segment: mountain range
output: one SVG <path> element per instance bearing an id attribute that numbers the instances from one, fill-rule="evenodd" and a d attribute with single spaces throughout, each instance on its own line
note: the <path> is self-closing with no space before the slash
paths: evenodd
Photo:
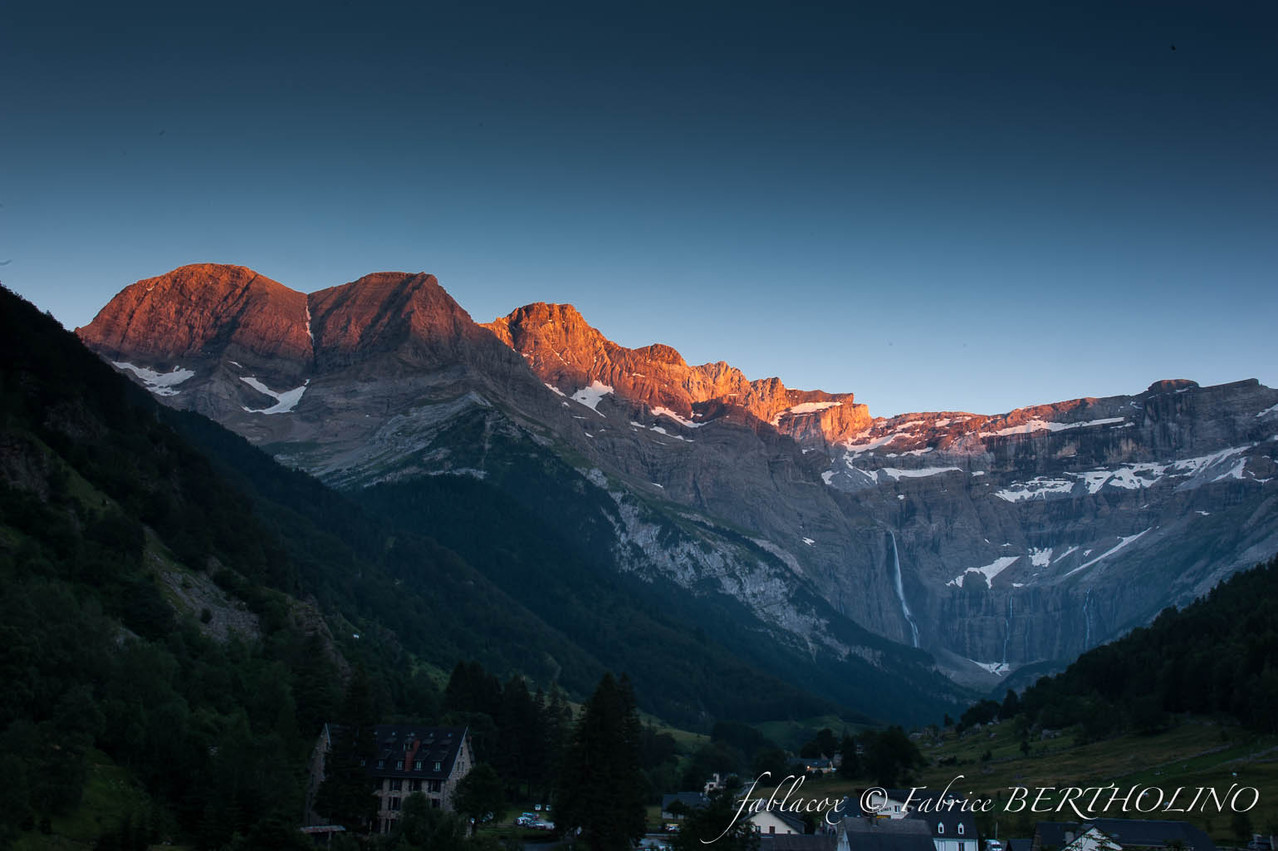
<path id="1" fill-rule="evenodd" d="M 425 530 L 481 568 L 488 578 L 554 624 L 571 583 L 549 570 L 519 573 L 519 541 L 493 505 L 527 518 L 526 533 L 552 535 L 581 580 L 602 591 L 617 581 L 685 626 L 703 630 L 763 671 L 873 716 L 957 700 L 968 689 L 1000 688 L 1054 667 L 1208 590 L 1229 574 L 1278 554 L 1278 392 L 1251 380 L 1207 388 L 1187 380 L 1160 381 L 1131 396 L 1078 399 L 991 415 L 939 411 L 876 419 L 851 393 L 793 390 L 774 378 L 752 381 L 725 362 L 692 366 L 665 344 L 629 349 L 613 343 L 569 305 L 530 304 L 486 324 L 475 323 L 430 274 L 380 273 L 306 295 L 239 266 L 201 264 L 129 285 L 78 333 L 85 344 L 169 406 L 201 413 L 374 510 Z"/>

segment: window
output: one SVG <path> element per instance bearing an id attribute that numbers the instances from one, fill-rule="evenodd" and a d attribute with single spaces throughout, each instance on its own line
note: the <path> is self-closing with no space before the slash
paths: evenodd
<path id="1" fill-rule="evenodd" d="M 402 791 L 402 781 L 399 779 L 391 779 L 390 782 L 390 791 Z"/>
<path id="2" fill-rule="evenodd" d="M 440 792 L 441 788 L 441 781 L 436 780 L 427 781 L 427 791 L 434 793 Z"/>
<path id="3" fill-rule="evenodd" d="M 960 822 L 957 827 L 957 832 L 960 836 L 964 834 L 964 825 Z"/>
<path id="4" fill-rule="evenodd" d="M 937 831 L 938 835 L 944 835 L 944 826 L 943 822 L 938 822 Z"/>
<path id="5" fill-rule="evenodd" d="M 437 761 L 437 762 L 434 763 L 434 771 L 440 771 L 441 769 L 441 763 Z"/>
<path id="6" fill-rule="evenodd" d="M 403 770 L 404 766 L 404 764 L 403 760 L 398 760 L 396 764 L 396 770 Z"/>
<path id="7" fill-rule="evenodd" d="M 421 788 L 421 781 L 417 780 L 410 780 L 409 783 L 409 792 L 419 792 Z"/>
<path id="8" fill-rule="evenodd" d="M 401 806 L 401 798 L 391 798 L 389 801 L 389 809 L 393 811 L 398 811 Z"/>
<path id="9" fill-rule="evenodd" d="M 416 760 L 414 764 L 414 771 L 422 771 L 422 760 Z"/>

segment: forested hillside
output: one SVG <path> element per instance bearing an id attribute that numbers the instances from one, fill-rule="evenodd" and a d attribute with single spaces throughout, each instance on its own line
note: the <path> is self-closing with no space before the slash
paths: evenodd
<path id="1" fill-rule="evenodd" d="M 1205 596 L 1182 609 L 1167 608 L 1149 626 L 1136 629 L 1123 638 L 1085 653 L 1060 674 L 1041 678 L 1019 697 L 1010 693 L 1002 704 L 987 700 L 970 708 L 961 719 L 964 725 L 1015 716 L 1047 729 L 1081 724 L 1088 738 L 1098 738 L 1125 730 L 1151 732 L 1166 726 L 1172 714 L 1221 715 L 1260 733 L 1278 733 L 1278 575 L 1278 558 L 1227 579 Z"/>

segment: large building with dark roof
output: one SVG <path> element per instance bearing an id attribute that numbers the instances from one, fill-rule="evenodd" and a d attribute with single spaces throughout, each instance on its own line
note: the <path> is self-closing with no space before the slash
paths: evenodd
<path id="1" fill-rule="evenodd" d="M 456 786 L 474 766 L 473 748 L 467 728 L 403 724 L 384 724 L 373 727 L 375 742 L 372 758 L 361 760 L 378 801 L 377 813 L 371 829 L 377 833 L 389 833 L 399 818 L 406 798 L 415 793 L 423 794 L 432 807 L 453 811 Z M 308 787 L 305 824 L 309 826 L 325 825 L 325 819 L 313 811 L 314 802 L 325 776 L 325 764 L 332 747 L 334 727 L 325 725 L 313 754 Z M 347 825 L 353 830 L 362 831 L 365 825 Z"/>
<path id="2" fill-rule="evenodd" d="M 414 793 L 423 793 L 433 808 L 452 810 L 456 786 L 474 764 L 473 752 L 467 727 L 431 727 L 420 725 L 384 725 L 375 726 L 376 745 L 374 761 L 366 767 L 379 800 L 377 819 L 377 833 L 389 833 L 398 819 L 405 798 Z"/>

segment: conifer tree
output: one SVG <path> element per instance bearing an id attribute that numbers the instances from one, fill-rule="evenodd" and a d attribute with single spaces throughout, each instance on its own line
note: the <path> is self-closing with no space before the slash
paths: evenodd
<path id="1" fill-rule="evenodd" d="M 590 700 L 586 703 L 569 745 L 561 775 L 556 804 L 556 824 L 569 831 L 581 830 L 580 839 L 593 851 L 624 851 L 645 833 L 645 814 L 642 795 L 643 781 L 639 756 L 640 722 L 630 682 L 623 676 L 619 683 L 610 673 L 604 675 Z"/>
<path id="2" fill-rule="evenodd" d="M 341 723 L 332 728 L 333 738 L 332 749 L 326 762 L 326 777 L 318 792 L 315 810 L 334 822 L 356 831 L 366 830 L 376 813 L 377 800 L 367 773 L 366 762 L 374 757 L 376 712 L 372 696 L 372 686 L 366 671 L 361 665 L 355 670 L 348 685 L 341 713 Z"/>

